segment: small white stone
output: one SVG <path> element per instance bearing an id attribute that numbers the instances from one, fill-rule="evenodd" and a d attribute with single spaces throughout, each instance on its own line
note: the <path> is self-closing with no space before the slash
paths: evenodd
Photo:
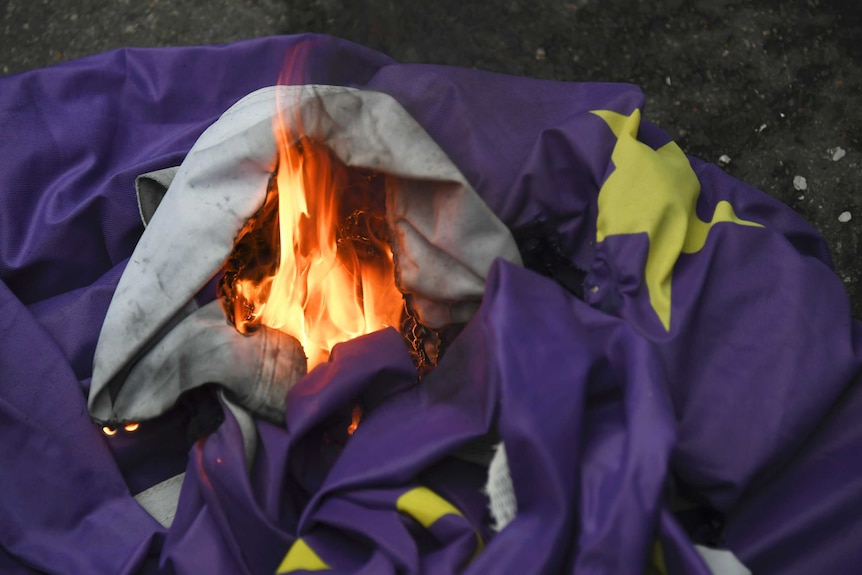
<path id="1" fill-rule="evenodd" d="M 838 161 L 846 155 L 846 151 L 841 147 L 837 147 L 829 150 L 832 155 L 832 161 Z"/>
<path id="2" fill-rule="evenodd" d="M 803 195 L 799 195 L 797 199 L 801 201 L 804 200 L 805 196 Z"/>
<path id="3" fill-rule="evenodd" d="M 852 214 L 848 211 L 844 211 L 838 216 L 838 220 L 839 222 L 844 223 L 849 222 L 852 218 Z"/>
<path id="4" fill-rule="evenodd" d="M 666 76 L 665 81 L 665 82 L 667 86 L 672 86 L 672 82 L 670 76 Z"/>
<path id="5" fill-rule="evenodd" d="M 767 124 L 764 123 L 758 128 L 757 132 L 760 133 L 766 129 L 767 128 Z"/>
<path id="6" fill-rule="evenodd" d="M 718 162 L 724 164 L 728 164 L 731 162 L 731 158 L 727 155 L 726 154 L 722 154 L 719 158 Z"/>
<path id="7" fill-rule="evenodd" d="M 807 181 L 805 177 L 797 175 L 793 179 L 793 184 L 794 188 L 798 191 L 803 191 L 807 189 Z"/>

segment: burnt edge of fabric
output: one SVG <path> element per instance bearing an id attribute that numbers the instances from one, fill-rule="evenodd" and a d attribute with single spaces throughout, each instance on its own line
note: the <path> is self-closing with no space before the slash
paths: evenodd
<path id="1" fill-rule="evenodd" d="M 536 219 L 528 224 L 511 231 L 517 245 L 525 267 L 555 281 L 565 289 L 580 299 L 584 299 L 584 284 L 587 272 L 575 265 L 562 249 L 559 234 L 550 223 L 541 219 Z"/>

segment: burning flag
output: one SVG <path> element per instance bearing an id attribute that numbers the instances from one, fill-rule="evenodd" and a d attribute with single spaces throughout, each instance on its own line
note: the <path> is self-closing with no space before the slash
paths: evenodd
<path id="1" fill-rule="evenodd" d="M 4 473 L 0 474 L 0 568 L 3 572 L 158 573 L 456 572 L 461 573 L 703 573 L 730 554 L 755 573 L 847 572 L 860 561 L 859 407 L 860 330 L 821 237 L 789 208 L 681 150 L 643 116 L 643 94 L 631 85 L 545 82 L 437 66 L 402 65 L 353 44 L 322 37 L 281 37 L 210 48 L 117 51 L 0 80 L 0 118 L 5 136 L 0 164 L 0 306 L 0 419 Z M 242 283 L 227 285 L 235 322 L 227 323 L 214 287 L 230 268 L 231 256 L 265 206 L 272 173 L 297 162 L 272 134 L 272 95 L 280 90 L 298 98 L 304 136 L 328 145 L 325 160 L 336 162 L 336 199 L 346 188 L 385 198 L 386 226 L 375 237 L 374 265 L 391 260 L 395 286 L 413 298 L 418 320 L 432 329 L 465 323 L 421 383 L 408 347 L 389 314 L 322 346 L 267 325 L 260 304 Z M 484 489 L 490 444 L 504 444 L 517 512 L 501 532 L 492 532 Z M 174 519 L 161 525 L 138 503 L 179 476 Z M 275 348 L 286 375 L 252 380 L 290 384 L 249 390 L 244 374 Z M 137 176 L 181 165 L 162 201 L 133 191 Z M 303 75 L 271 90 L 287 55 L 302 51 L 306 58 Z M 351 258 L 337 249 L 356 207 L 336 211 L 334 270 Z M 300 240 L 280 234 L 279 260 L 326 250 L 281 251 Z M 349 183 L 358 175 L 387 178 L 393 187 L 358 187 Z M 362 278 L 348 301 L 370 304 Z M 235 362 L 212 350 L 248 345 Z M 303 377 L 299 350 L 320 362 Z M 117 431 L 109 438 L 88 418 L 87 393 L 93 418 Z M 269 280 L 245 267 L 265 292 L 275 289 Z M 304 168 L 288 172 L 278 200 Z M 212 89 L 212 69 L 224 70 L 219 89 Z M 158 207 L 143 236 L 138 209 L 148 217 Z M 275 422 L 252 419 L 242 404 Z"/>

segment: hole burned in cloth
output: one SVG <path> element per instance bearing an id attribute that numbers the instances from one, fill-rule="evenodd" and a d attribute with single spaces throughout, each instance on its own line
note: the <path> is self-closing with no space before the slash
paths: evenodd
<path id="1" fill-rule="evenodd" d="M 345 169 L 330 170 L 328 177 L 347 178 L 335 187 L 361 196 L 370 190 L 373 206 L 385 203 L 385 227 L 378 216 L 347 201 L 340 212 L 335 253 L 351 243 L 360 260 L 379 251 L 366 238 L 388 239 L 394 253 L 394 275 L 399 294 L 398 318 L 387 322 L 411 334 L 428 357 L 440 353 L 440 342 L 427 343 L 427 329 L 440 330 L 467 319 L 483 291 L 485 275 L 497 256 L 520 264 L 518 249 L 507 228 L 492 213 L 444 153 L 394 99 L 384 94 L 324 86 L 282 86 L 257 91 L 236 104 L 203 134 L 187 156 L 146 229 L 122 277 L 105 320 L 96 353 L 89 408 L 96 421 L 138 421 L 158 416 L 173 405 L 180 393 L 200 384 L 216 382 L 225 385 L 222 375 L 204 374 L 211 379 L 190 378 L 180 369 L 172 380 L 127 377 L 149 360 L 163 363 L 179 348 L 170 349 L 168 339 L 188 347 L 192 332 L 219 333 L 207 351 L 197 344 L 191 355 L 215 353 L 215 347 L 256 346 L 238 356 L 262 357 L 263 349 L 298 348 L 262 323 L 250 337 L 237 332 L 219 306 L 188 306 L 195 294 L 228 264 L 228 274 L 241 278 L 250 268 L 232 264 L 231 257 L 251 219 L 263 215 L 273 171 L 293 161 L 279 150 L 279 138 L 300 150 L 318 144 L 327 160 Z M 263 405 L 278 397 L 269 383 L 255 385 L 250 392 L 266 395 Z M 404 316 L 400 292 L 413 302 L 412 316 Z M 265 372 L 268 377 L 278 370 L 253 362 L 252 373 Z M 285 260 L 283 239 L 278 250 L 279 264 Z M 301 130 L 286 122 L 300 117 Z M 273 247 L 258 259 L 273 259 Z M 285 131 L 280 136 L 272 127 L 280 123 Z M 241 304 L 243 318 L 247 318 L 248 306 Z M 296 366 L 284 365 L 289 374 Z M 362 303 L 368 299 L 363 286 Z"/>

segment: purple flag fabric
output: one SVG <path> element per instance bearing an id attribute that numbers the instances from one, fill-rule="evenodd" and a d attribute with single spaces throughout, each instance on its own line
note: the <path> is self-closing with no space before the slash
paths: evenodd
<path id="1" fill-rule="evenodd" d="M 712 165 L 685 155 L 663 132 L 642 118 L 644 98 L 637 86 L 540 81 L 438 66 L 404 65 L 345 41 L 315 35 L 267 38 L 214 47 L 121 50 L 0 79 L 0 454 L 0 571 L 12 573 L 644 573 L 710 573 L 693 544 L 730 549 L 753 573 L 852 573 L 862 559 L 862 482 L 859 372 L 862 365 L 861 333 L 821 237 L 792 210 Z M 287 395 L 287 428 L 258 421 L 258 453 L 248 469 L 238 422 L 206 390 L 138 430 L 107 437 L 90 421 L 85 402 L 101 321 L 141 230 L 133 179 L 142 173 L 179 164 L 195 140 L 225 109 L 253 90 L 284 81 L 361 87 L 391 94 L 425 128 L 519 241 L 526 268 L 499 261 L 492 268 L 481 307 L 430 374 L 419 383 L 401 336 L 390 328 L 337 346 L 329 362 L 312 371 Z M 489 528 L 483 466 L 452 456 L 458 448 L 490 437 L 504 441 L 518 505 L 518 516 L 498 534 Z M 176 520 L 164 529 L 131 496 L 185 470 Z M 356 406 L 365 414 L 354 435 L 346 433 Z"/>

